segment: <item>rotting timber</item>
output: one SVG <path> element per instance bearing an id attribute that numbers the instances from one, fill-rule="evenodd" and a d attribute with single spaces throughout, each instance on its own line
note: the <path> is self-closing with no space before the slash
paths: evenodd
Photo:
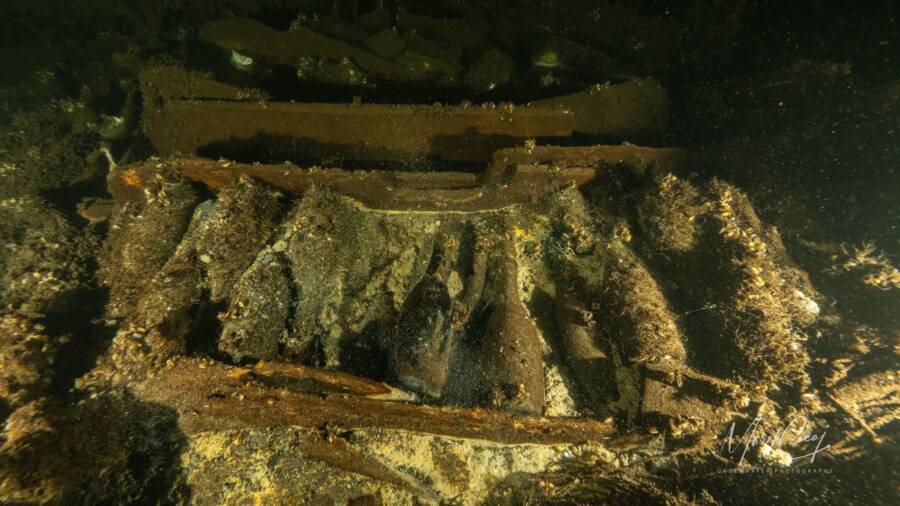
<path id="1" fill-rule="evenodd" d="M 156 149 L 163 155 L 201 155 L 262 145 L 280 144 L 313 159 L 423 164 L 434 161 L 484 163 L 499 149 L 520 146 L 529 140 L 546 142 L 569 138 L 578 133 L 597 135 L 618 135 L 660 130 L 665 123 L 668 99 L 664 89 L 651 81 L 635 80 L 618 85 L 598 87 L 589 91 L 523 105 L 506 104 L 418 105 L 351 103 L 307 103 L 270 101 L 262 91 L 243 89 L 215 81 L 204 75 L 168 67 L 158 67 L 141 73 L 141 88 L 144 95 L 144 129 Z M 641 108 L 632 104 L 648 101 L 653 107 Z"/>
<path id="2" fill-rule="evenodd" d="M 290 194 L 299 195 L 312 186 L 329 188 L 337 193 L 351 197 L 374 209 L 475 212 L 495 209 L 526 202 L 554 189 L 571 185 L 580 187 L 589 184 L 603 167 L 621 165 L 632 167 L 637 171 L 651 170 L 655 167 L 671 171 L 685 170 L 688 159 L 687 152 L 676 148 L 656 149 L 627 145 L 565 148 L 553 147 L 503 149 L 494 153 L 492 162 L 483 174 L 459 172 L 421 172 L 370 170 L 346 170 L 338 168 L 302 168 L 290 163 L 274 165 L 250 164 L 198 158 L 152 159 L 144 163 L 111 171 L 109 179 L 110 190 L 116 198 L 139 197 L 147 181 L 163 170 L 173 170 L 216 191 L 244 176 L 256 178 Z"/>
<path id="3" fill-rule="evenodd" d="M 366 104 L 310 104 L 266 102 L 262 96 L 175 69 L 157 68 L 141 76 L 145 99 L 144 127 L 155 147 L 163 154 L 183 154 L 191 157 L 151 159 L 143 163 L 111 170 L 108 179 L 109 189 L 119 203 L 139 199 L 156 178 L 175 173 L 218 192 L 244 177 L 254 178 L 290 195 L 301 196 L 312 187 L 325 188 L 374 210 L 449 213 L 480 213 L 524 204 L 563 188 L 589 186 L 599 172 L 620 166 L 639 173 L 685 171 L 689 158 L 684 150 L 646 148 L 633 145 L 566 147 L 538 146 L 535 139 L 571 137 L 577 116 L 569 109 L 549 105 L 525 107 L 469 106 L 445 107 Z M 615 435 L 610 424 L 587 420 L 549 420 L 484 409 L 418 407 L 390 400 L 390 387 L 345 373 L 321 371 L 276 362 L 251 370 L 214 364 L 201 370 L 181 370 L 190 361 L 178 360 L 173 370 L 166 370 L 137 389 L 149 400 L 171 406 L 183 413 L 187 431 L 284 424 L 315 427 L 327 423 L 344 427 L 383 426 L 455 436 L 513 442 L 549 443 L 605 440 Z M 211 144 L 263 136 L 304 142 L 321 158 L 423 163 L 431 159 L 487 163 L 484 172 L 419 172 L 400 170 L 349 170 L 333 167 L 300 167 L 290 162 L 278 164 L 241 163 L 195 157 Z M 511 305 L 516 320 L 530 321 L 515 292 L 515 281 L 509 278 L 506 301 L 499 304 L 496 315 Z M 513 382 L 528 382 L 531 396 L 543 397 L 543 380 L 527 377 L 542 367 L 539 356 L 527 372 L 519 371 Z M 496 359 L 515 369 L 517 360 L 504 354 L 502 345 L 495 350 Z M 504 339 L 518 342 L 514 327 L 520 324 L 510 319 Z M 518 410 L 541 416 L 540 401 Z M 281 380 L 277 384 L 260 371 L 272 370 L 273 363 Z M 515 277 L 515 259 L 506 259 L 507 269 Z M 536 354 L 535 342 L 525 352 Z M 329 388 L 321 389 L 324 377 Z"/>
<path id="4" fill-rule="evenodd" d="M 772 261 L 765 283 L 744 280 L 759 268 L 735 263 L 736 255 L 779 250 L 778 238 L 768 237 L 739 192 L 717 182 L 698 189 L 689 181 L 692 159 L 686 150 L 632 145 L 572 145 L 585 135 L 617 134 L 619 138 L 657 127 L 665 115 L 665 93 L 649 82 L 636 80 L 525 105 L 423 105 L 294 103 L 270 101 L 263 91 L 236 88 L 200 74 L 160 66 L 141 75 L 145 134 L 163 157 L 111 169 L 107 181 L 118 207 L 112 221 L 105 275 L 111 289 L 110 316 L 123 321 L 111 355 L 139 399 L 173 409 L 185 434 L 294 426 L 308 432 L 298 443 L 301 453 L 336 468 L 407 488 L 409 480 L 363 454 L 334 432 L 384 430 L 503 445 L 600 445 L 615 453 L 647 448 L 648 438 L 620 432 L 621 423 L 673 431 L 684 445 L 709 445 L 709 434 L 772 382 L 796 381 L 805 358 L 802 351 L 783 353 L 791 336 L 778 334 L 797 318 L 784 309 L 770 330 L 770 317 L 742 320 L 732 333 L 734 361 L 767 359 L 743 387 L 693 359 L 676 309 L 668 276 L 684 285 L 685 272 L 715 287 L 723 270 L 734 279 L 712 300 L 688 300 L 689 305 L 719 305 L 743 319 L 741 308 L 728 306 L 727 299 L 791 301 L 796 283 L 788 260 Z M 233 161 L 227 153 L 285 144 L 319 162 L 308 165 L 266 153 Z M 551 376 L 550 360 L 571 370 L 574 401 L 562 399 L 560 381 Z M 475 163 L 479 170 L 434 170 L 432 162 Z M 773 334 L 763 344 L 738 341 L 748 329 Z M 159 247 L 142 242 L 171 233 Z M 713 262 L 697 244 L 712 244 Z M 652 102 L 648 112 L 633 102 Z M 698 324 L 720 329 L 715 320 Z"/>
<path id="5" fill-rule="evenodd" d="M 524 106 L 486 104 L 451 106 L 269 102 L 261 91 L 240 89 L 199 74 L 169 67 L 156 67 L 140 75 L 144 101 L 144 128 L 156 150 L 170 158 L 163 161 L 154 160 L 110 174 L 110 186 L 117 198 L 140 186 L 155 170 L 167 166 L 215 190 L 243 175 L 257 178 L 291 194 L 300 194 L 311 186 L 323 186 L 379 209 L 475 211 L 502 207 L 534 198 L 553 186 L 586 185 L 603 166 L 626 165 L 642 169 L 654 166 L 676 171 L 686 168 L 688 153 L 678 149 L 653 149 L 631 145 L 558 148 L 537 145 L 541 141 L 570 138 L 582 123 L 595 123 L 585 129 L 594 133 L 652 130 L 658 128 L 666 113 L 635 111 L 628 101 L 641 99 L 642 87 L 665 109 L 665 91 L 655 85 L 629 83 L 586 103 L 595 107 L 605 102 L 616 103 L 607 114 L 579 113 L 585 104 L 567 97 Z M 427 165 L 430 160 L 487 164 L 484 173 L 371 170 L 345 170 L 339 167 L 299 167 L 289 162 L 275 165 L 195 158 L 224 147 L 251 143 L 255 140 L 287 144 L 315 159 L 358 162 L 385 162 Z M 616 120 L 616 116 L 629 116 L 628 121 Z M 559 104 L 574 100 L 571 107 Z"/>
<path id="6" fill-rule="evenodd" d="M 290 425 L 315 428 L 328 424 L 343 428 L 387 427 L 457 437 L 508 443 L 554 444 L 609 440 L 615 445 L 616 431 L 611 423 L 586 419 L 551 419 L 514 414 L 492 409 L 468 409 L 409 404 L 396 395 L 396 390 L 386 385 L 345 373 L 319 370 L 287 363 L 262 362 L 249 369 L 187 359 L 176 361 L 174 368 L 161 371 L 156 377 L 147 380 L 138 390 L 139 395 L 151 401 L 174 407 L 182 415 L 181 426 L 188 433 L 239 428 Z"/>
<path id="7" fill-rule="evenodd" d="M 346 428 L 383 427 L 509 443 L 555 444 L 589 441 L 628 445 L 639 443 L 631 438 L 617 435 L 611 423 L 584 419 L 543 419 L 540 399 L 506 414 L 495 409 L 415 406 L 390 386 L 346 373 L 313 369 L 287 363 L 268 362 L 249 369 L 203 360 L 171 359 L 170 366 L 147 379 L 134 391 L 144 399 L 174 408 L 181 416 L 180 423 L 186 432 L 286 425 L 315 428 L 327 425 Z M 684 171 L 688 154 L 678 149 L 654 149 L 626 145 L 573 148 L 519 148 L 497 151 L 490 166 L 481 176 L 467 173 L 414 173 L 399 171 L 347 171 L 340 169 L 302 169 L 290 164 L 266 165 L 197 159 L 151 160 L 143 164 L 112 171 L 108 186 L 120 202 L 142 198 L 143 188 L 165 173 L 176 173 L 215 190 L 235 184 L 242 176 L 258 179 L 291 195 L 301 195 L 312 187 L 324 187 L 374 210 L 470 214 L 522 205 L 565 187 L 590 185 L 598 171 L 617 166 L 639 173 L 657 170 Z M 542 398 L 543 380 L 531 377 L 541 366 L 536 342 L 525 347 L 523 352 L 532 354 L 530 369 L 518 370 L 518 361 L 499 343 L 493 350 L 498 384 L 509 374 L 513 386 L 528 383 L 524 391 Z M 515 290 L 515 262 L 507 244 L 504 300 L 499 301 L 495 316 L 513 306 L 513 319 L 506 318 L 504 329 L 487 329 L 517 347 L 519 326 L 530 321 Z M 513 367 L 513 374 L 503 368 Z"/>

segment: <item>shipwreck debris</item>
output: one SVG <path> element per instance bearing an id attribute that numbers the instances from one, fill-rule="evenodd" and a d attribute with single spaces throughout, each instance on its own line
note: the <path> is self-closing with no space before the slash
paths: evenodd
<path id="1" fill-rule="evenodd" d="M 525 202 L 552 189 L 554 184 L 565 184 L 565 173 L 560 176 L 545 168 L 539 171 L 544 177 L 533 175 L 517 178 L 513 184 L 486 187 L 479 184 L 477 176 L 469 173 L 418 173 L 387 171 L 348 171 L 341 169 L 302 169 L 291 164 L 277 165 L 252 165 L 227 162 L 223 164 L 214 161 L 201 159 L 176 159 L 165 163 L 155 161 L 130 167 L 110 175 L 109 183 L 112 192 L 119 198 L 141 198 L 143 186 L 160 173 L 169 170 L 218 190 L 243 176 L 256 178 L 294 195 L 300 195 L 313 186 L 326 187 L 339 194 L 354 198 L 370 208 L 415 211 L 447 211 L 470 212 L 497 209 Z"/>
<path id="2" fill-rule="evenodd" d="M 176 154 L 189 155 L 225 149 L 226 145 L 281 142 L 312 158 L 427 163 L 433 159 L 458 162 L 480 162 L 488 159 L 496 149 L 520 145 L 528 138 L 569 137 L 573 130 L 572 114 L 564 110 L 522 107 L 508 114 L 493 108 L 450 106 L 363 104 L 289 103 L 265 103 L 210 100 L 169 100 L 160 108 L 146 110 L 144 127 L 155 148 L 163 155 Z"/>
<path id="3" fill-rule="evenodd" d="M 281 31 L 275 30 L 255 20 L 247 18 L 232 18 L 206 23 L 201 29 L 201 36 L 206 40 L 226 50 L 233 51 L 246 56 L 263 60 L 273 65 L 294 66 L 304 57 L 314 57 L 334 59 L 351 58 L 358 65 L 367 71 L 392 79 L 408 79 L 412 73 L 403 66 L 380 55 L 299 26 L 290 31 Z"/>
<path id="4" fill-rule="evenodd" d="M 502 149 L 493 153 L 490 164 L 484 173 L 482 180 L 487 184 L 500 182 L 512 173 L 523 173 L 528 171 L 523 167 L 534 166 L 550 166 L 563 177 L 580 187 L 590 182 L 598 171 L 615 167 L 626 167 L 640 177 L 648 171 L 652 173 L 682 173 L 688 169 L 692 161 L 690 154 L 687 150 L 679 148 L 656 148 L 624 143 L 620 145 L 561 146 L 543 145 Z"/>
<path id="5" fill-rule="evenodd" d="M 141 76 L 141 87 L 144 94 L 144 129 L 156 149 L 163 155 L 194 155 L 222 149 L 230 145 L 280 143 L 315 159 L 370 160 L 415 163 L 426 163 L 434 159 L 457 162 L 484 162 L 499 148 L 521 145 L 528 138 L 568 137 L 572 135 L 573 115 L 567 111 L 543 107 L 517 107 L 510 110 L 489 106 L 456 106 L 271 102 L 252 101 L 253 92 L 245 92 L 251 102 L 235 99 L 242 93 L 239 89 L 182 71 L 146 70 Z M 192 84 L 184 92 L 165 83 L 170 73 L 174 78 Z"/>
<path id="6" fill-rule="evenodd" d="M 667 120 L 668 100 L 665 90 L 652 80 L 636 80 L 614 85 L 597 86 L 588 91 L 527 104 L 437 105 L 278 102 L 265 100 L 265 94 L 258 90 L 246 90 L 215 81 L 206 76 L 170 67 L 159 67 L 143 72 L 140 79 L 144 100 L 143 127 L 154 147 L 163 155 L 206 156 L 232 152 L 262 151 L 300 153 L 306 158 L 320 160 L 370 161 L 426 164 L 436 161 L 464 163 L 485 163 L 499 149 L 520 146 L 530 139 L 549 140 L 568 138 L 577 133 L 621 137 L 660 130 Z M 309 71 L 321 71 L 314 61 Z"/>
<path id="7" fill-rule="evenodd" d="M 623 136 L 664 130 L 668 121 L 669 98 L 666 90 L 653 79 L 635 79 L 618 84 L 598 84 L 584 91 L 533 102 L 532 107 L 547 107 L 572 112 L 575 119 L 574 130 L 581 133 L 599 135 Z"/>
<path id="8" fill-rule="evenodd" d="M 268 362 L 249 373 L 244 369 L 237 369 L 216 363 L 205 364 L 199 369 L 194 360 L 180 360 L 175 367 L 161 370 L 135 387 L 136 395 L 145 400 L 171 407 L 179 413 L 179 426 L 188 434 L 206 431 L 256 427 L 293 426 L 317 428 L 328 425 L 345 429 L 373 427 L 395 428 L 427 433 L 508 443 L 550 444 L 591 441 L 602 442 L 615 438 L 615 428 L 611 423 L 585 419 L 545 418 L 519 415 L 496 410 L 442 407 L 409 404 L 357 395 L 337 394 L 322 396 L 320 386 L 302 392 L 304 381 L 309 384 L 310 369 L 294 366 L 285 367 Z M 317 384 L 327 383 L 348 393 L 371 391 L 372 381 L 343 373 L 337 374 L 325 371 L 315 371 L 321 378 Z M 292 383 L 294 388 L 277 387 L 254 379 L 270 369 L 279 370 L 282 384 Z M 289 377 L 296 377 L 303 381 L 290 382 Z"/>
<path id="9" fill-rule="evenodd" d="M 590 183 L 598 173 L 608 167 L 624 165 L 639 173 L 648 170 L 679 172 L 687 167 L 690 158 L 684 150 L 669 148 L 661 149 L 623 145 L 617 146 L 563 147 L 542 146 L 531 150 L 520 148 L 496 151 L 492 157 L 493 161 L 483 174 L 456 172 L 418 172 L 375 170 L 347 170 L 336 168 L 301 168 L 289 163 L 275 165 L 249 164 L 193 158 L 181 158 L 162 161 L 156 159 L 110 172 L 108 179 L 109 189 L 117 200 L 143 199 L 145 189 L 162 173 L 170 172 L 203 184 L 216 191 L 243 176 L 254 177 L 290 194 L 299 195 L 314 186 L 328 188 L 335 192 L 358 200 L 368 207 L 379 209 L 470 212 L 500 208 L 524 202 L 552 190 L 569 185 L 583 186 Z"/>

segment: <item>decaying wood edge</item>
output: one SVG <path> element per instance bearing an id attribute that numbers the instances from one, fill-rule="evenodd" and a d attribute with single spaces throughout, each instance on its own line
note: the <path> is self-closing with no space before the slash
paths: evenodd
<path id="1" fill-rule="evenodd" d="M 298 149 L 316 158 L 336 157 L 362 161 L 387 160 L 410 163 L 425 163 L 434 158 L 447 161 L 477 163 L 489 158 L 496 149 L 520 145 L 528 138 L 566 138 L 572 135 L 573 115 L 563 110 L 522 106 L 510 113 L 477 107 L 445 106 L 438 110 L 431 106 L 414 105 L 259 102 L 195 100 L 164 100 L 162 107 L 155 107 L 154 102 L 145 100 L 144 129 L 153 146 L 164 155 L 197 155 L 209 150 L 218 151 L 230 145 L 271 141 L 296 143 Z"/>
<path id="2" fill-rule="evenodd" d="M 165 171 L 173 171 L 217 191 L 242 176 L 254 177 L 290 194 L 299 195 L 312 186 L 326 187 L 338 193 L 358 200 L 370 208 L 421 211 L 472 212 L 496 209 L 526 202 L 558 187 L 570 185 L 583 186 L 592 182 L 601 170 L 612 165 L 624 165 L 640 173 L 652 170 L 679 172 L 686 169 L 690 162 L 688 152 L 673 148 L 649 148 L 630 145 L 615 146 L 515 148 L 497 151 L 491 164 L 483 174 L 456 172 L 415 172 L 372 170 L 349 171 L 337 168 L 301 168 L 291 164 L 272 165 L 250 164 L 194 158 L 182 158 L 163 161 L 156 159 L 111 171 L 108 178 L 109 189 L 117 200 L 143 198 L 143 190 L 151 180 Z"/>
<path id="3" fill-rule="evenodd" d="M 543 146 L 507 148 L 495 151 L 492 156 L 491 163 L 483 175 L 482 182 L 488 184 L 500 182 L 512 167 L 526 165 L 548 165 L 567 171 L 581 167 L 596 170 L 601 167 L 607 167 L 619 165 L 629 167 L 640 175 L 649 170 L 656 170 L 673 172 L 677 174 L 686 171 L 693 161 L 689 151 L 681 148 L 666 148 L 648 147 L 625 143 L 620 145 L 602 145 L 566 147 L 558 146 Z M 584 184 L 586 180 L 576 184 Z"/>
<path id="4" fill-rule="evenodd" d="M 317 432 L 301 435 L 296 442 L 296 447 L 302 454 L 332 467 L 348 472 L 364 475 L 382 482 L 393 484 L 421 496 L 438 497 L 435 493 L 416 481 L 411 477 L 399 474 L 386 465 L 374 458 L 363 453 L 342 439 Z"/>
<path id="5" fill-rule="evenodd" d="M 339 169 L 304 169 L 291 165 L 271 165 L 243 164 L 200 159 L 176 159 L 163 162 L 158 160 L 114 170 L 108 177 L 109 190 L 117 200 L 129 200 L 143 197 L 143 191 L 150 181 L 167 171 L 176 172 L 193 181 L 203 184 L 213 190 L 218 190 L 246 175 L 263 181 L 284 192 L 297 196 L 313 186 L 330 189 L 336 193 L 358 200 L 368 208 L 386 210 L 451 212 L 474 212 L 497 209 L 527 202 L 553 189 L 570 184 L 581 185 L 593 178 L 595 168 L 571 168 L 561 172 L 543 166 L 533 165 L 518 166 L 511 174 L 507 184 L 482 186 L 474 174 L 449 172 L 411 173 L 388 171 L 346 171 Z"/>
<path id="6" fill-rule="evenodd" d="M 246 380 L 253 379 L 271 388 L 283 388 L 313 393 L 330 394 L 340 394 L 362 396 L 388 396 L 395 390 L 383 383 L 366 378 L 339 371 L 332 371 L 283 362 L 270 362 L 260 361 L 252 369 L 237 368 L 228 370 L 231 377 Z"/>
<path id="7" fill-rule="evenodd" d="M 332 427 L 341 429 L 366 428 L 385 428 L 510 444 L 556 444 L 598 442 L 612 447 L 627 443 L 618 436 L 611 421 L 569 418 L 550 418 L 516 415 L 491 409 L 444 407 L 397 402 L 356 395 L 302 391 L 285 383 L 277 387 L 257 379 L 258 373 L 213 362 L 201 368 L 195 361 L 182 360 L 173 368 L 162 369 L 133 387 L 134 394 L 145 401 L 170 407 L 178 413 L 180 428 L 187 434 L 209 431 L 286 426 L 314 428 Z M 357 386 L 371 381 L 343 373 L 335 374 L 323 371 L 317 374 L 329 377 L 324 383 L 347 385 L 344 390 L 355 394 L 374 391 L 370 385 L 364 388 Z"/>

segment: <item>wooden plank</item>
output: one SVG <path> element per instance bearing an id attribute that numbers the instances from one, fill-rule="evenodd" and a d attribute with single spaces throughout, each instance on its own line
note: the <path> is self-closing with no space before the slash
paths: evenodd
<path id="1" fill-rule="evenodd" d="M 486 162 L 497 149 L 521 145 L 529 138 L 569 137 L 572 133 L 573 115 L 568 111 L 545 108 L 517 107 L 510 111 L 490 107 L 472 106 L 452 106 L 254 102 L 214 100 L 164 100 L 161 105 L 145 100 L 144 129 L 156 149 L 163 155 L 192 155 L 248 145 L 281 144 L 314 159 L 343 159 L 361 161 L 388 161 L 426 164 L 435 159 L 454 162 Z"/>
<path id="2" fill-rule="evenodd" d="M 625 143 L 620 145 L 601 145 L 568 147 L 552 146 L 518 147 L 498 150 L 493 154 L 491 164 L 484 174 L 483 183 L 491 183 L 500 181 L 511 167 L 526 165 L 549 165 L 560 169 L 585 168 L 595 170 L 599 167 L 626 166 L 641 174 L 649 169 L 680 173 L 689 168 L 691 161 L 690 153 L 686 149 L 676 148 L 654 148 Z"/>
<path id="3" fill-rule="evenodd" d="M 214 190 L 218 190 L 243 176 L 254 177 L 295 196 L 300 195 L 312 186 L 323 187 L 357 200 L 371 209 L 430 212 L 475 212 L 493 210 L 527 202 L 562 185 L 590 180 L 592 169 L 586 174 L 582 171 L 558 172 L 549 167 L 523 166 L 519 172 L 513 171 L 509 184 L 482 186 L 477 175 L 457 172 L 438 172 L 416 173 L 396 171 L 346 171 L 339 169 L 300 168 L 293 165 L 274 165 L 242 164 L 201 159 L 177 159 L 164 162 L 156 160 L 112 171 L 107 179 L 110 191 L 118 199 L 142 198 L 144 185 L 163 171 L 177 171 L 189 179 L 202 183 Z M 571 180 L 567 175 L 577 176 Z"/>
<path id="4" fill-rule="evenodd" d="M 153 377 L 135 385 L 134 392 L 141 399 L 170 407 L 179 413 L 179 425 L 188 434 L 206 431 L 280 426 L 353 428 L 387 428 L 512 444 L 521 443 L 549 444 L 610 441 L 617 434 L 612 423 L 588 419 L 551 418 L 517 415 L 497 410 L 431 406 L 382 400 L 354 395 L 332 395 L 304 392 L 297 389 L 271 386 L 257 380 L 253 374 L 218 363 L 208 363 L 185 359 L 179 361 L 175 367 L 156 371 Z"/>
<path id="5" fill-rule="evenodd" d="M 651 171 L 683 173 L 690 167 L 690 157 L 687 151 L 675 148 L 650 148 L 624 144 L 619 146 L 558 147 L 552 146 L 506 149 L 495 152 L 491 166 L 482 174 L 462 172 L 421 172 L 374 170 L 345 170 L 338 168 L 302 168 L 289 163 L 275 165 L 245 164 L 222 160 L 218 161 L 200 158 L 152 159 L 140 164 L 112 170 L 107 178 L 110 191 L 118 199 L 142 198 L 145 184 L 165 171 L 175 171 L 216 191 L 244 176 L 256 178 L 297 197 L 314 185 L 353 198 L 372 209 L 440 212 L 472 212 L 492 210 L 527 202 L 547 192 L 568 185 L 583 186 L 592 182 L 599 172 L 614 166 L 625 166 L 639 174 Z"/>

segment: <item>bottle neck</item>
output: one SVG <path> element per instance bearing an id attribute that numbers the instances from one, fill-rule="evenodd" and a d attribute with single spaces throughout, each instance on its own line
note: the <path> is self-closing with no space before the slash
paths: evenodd
<path id="1" fill-rule="evenodd" d="M 434 244 L 431 258 L 428 267 L 426 271 L 426 275 L 434 275 L 443 280 L 446 280 L 452 268 L 452 264 L 456 247 L 456 243 L 452 240 L 446 237 L 442 236 Z"/>
<path id="2" fill-rule="evenodd" d="M 500 274 L 502 280 L 503 296 L 511 301 L 519 299 L 518 292 L 518 254 L 513 241 L 505 241 L 502 246 L 499 264 Z"/>
<path id="3" fill-rule="evenodd" d="M 443 254 L 436 249 L 432 254 L 429 264 L 425 273 L 431 275 L 436 274 L 440 275 L 443 269 L 444 259 Z"/>

